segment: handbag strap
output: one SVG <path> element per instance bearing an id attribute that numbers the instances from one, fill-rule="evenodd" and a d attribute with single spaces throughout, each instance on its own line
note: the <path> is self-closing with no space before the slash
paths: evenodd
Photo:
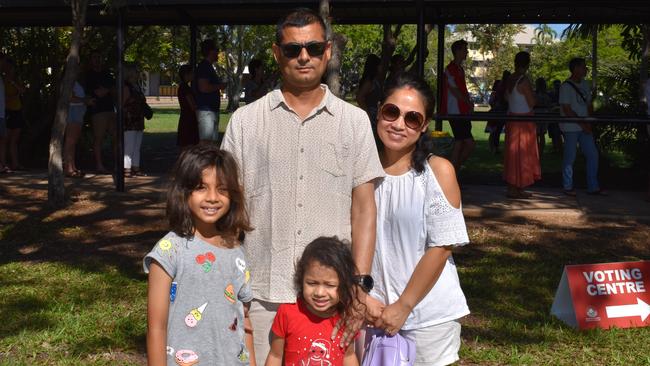
<path id="1" fill-rule="evenodd" d="M 586 102 L 587 104 L 587 100 L 586 98 L 582 92 L 575 83 L 569 80 L 566 80 L 565 83 L 566 83 L 572 87 L 581 98 L 585 104 Z"/>

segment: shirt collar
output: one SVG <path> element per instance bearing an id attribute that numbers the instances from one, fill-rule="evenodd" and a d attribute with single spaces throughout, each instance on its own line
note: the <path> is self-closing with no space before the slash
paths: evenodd
<path id="1" fill-rule="evenodd" d="M 309 116 L 311 116 L 323 110 L 333 116 L 333 110 L 332 105 L 334 100 L 334 96 L 331 92 L 326 84 L 320 84 L 320 88 L 324 89 L 325 93 L 320 103 L 314 109 Z M 271 109 L 273 110 L 283 105 L 287 110 L 292 110 L 290 106 L 286 102 L 280 88 L 278 87 L 272 91 L 271 98 Z"/>

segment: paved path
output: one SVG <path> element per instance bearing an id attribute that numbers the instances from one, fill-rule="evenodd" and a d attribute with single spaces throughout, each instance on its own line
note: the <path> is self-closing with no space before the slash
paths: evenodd
<path id="1" fill-rule="evenodd" d="M 505 197 L 506 186 L 490 185 L 465 185 L 462 192 L 464 214 L 469 217 L 508 217 L 519 216 L 535 218 L 550 215 L 572 219 L 586 218 L 591 219 L 617 219 L 650 220 L 650 203 L 644 201 L 644 192 L 630 191 L 610 191 L 609 197 L 604 197 L 587 195 L 584 191 L 578 191 L 577 198 L 564 195 L 560 189 L 544 188 L 530 189 L 533 194 L 532 199 L 524 200 L 509 199 Z M 83 195 L 91 199 L 99 199 L 129 194 L 150 195 L 151 199 L 162 199 L 166 180 L 165 175 L 157 175 L 125 179 L 126 193 L 115 192 L 111 175 L 99 175 L 89 174 L 81 179 L 66 178 L 66 185 L 77 195 Z M 12 186 L 28 186 L 33 189 L 47 191 L 47 174 L 43 170 L 0 175 L 0 188 Z M 0 194 L 4 194 L 1 189 Z"/>

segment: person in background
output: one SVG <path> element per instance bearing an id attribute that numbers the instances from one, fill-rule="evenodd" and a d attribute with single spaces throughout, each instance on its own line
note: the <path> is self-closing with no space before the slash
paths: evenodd
<path id="1" fill-rule="evenodd" d="M 551 97 L 547 91 L 547 87 L 545 79 L 540 77 L 535 80 L 535 95 L 536 103 L 534 109 L 535 113 L 548 114 L 551 110 L 552 102 Z M 548 129 L 548 124 L 544 122 L 537 122 L 537 142 L 540 160 L 541 160 L 545 145 L 545 135 Z"/>
<path id="2" fill-rule="evenodd" d="M 563 140 L 562 133 L 559 127 L 559 122 L 548 123 L 548 129 L 549 137 L 551 138 L 554 152 L 558 153 L 563 151 Z M 549 94 L 551 98 L 551 112 L 559 114 L 560 112 L 559 97 L 559 93 L 562 82 L 556 79 L 553 82 L 553 90 Z"/>
<path id="3" fill-rule="evenodd" d="M 453 55 L 453 59 L 446 68 L 443 80 L 443 89 L 441 105 L 441 113 L 444 115 L 458 115 L 458 117 L 450 118 L 449 122 L 454 136 L 454 144 L 450 160 L 454 166 L 456 173 L 459 173 L 462 165 L 469 157 L 474 149 L 475 143 L 472 133 L 472 124 L 469 116 L 473 110 L 473 103 L 470 99 L 469 93 L 466 86 L 465 72 L 461 64 L 466 60 L 468 53 L 467 42 L 464 40 L 459 40 L 452 43 L 451 50 Z"/>
<path id="4" fill-rule="evenodd" d="M 177 93 L 180 109 L 180 113 L 177 132 L 177 145 L 182 149 L 199 143 L 199 133 L 197 117 L 197 108 L 194 91 L 190 84 L 194 77 L 192 65 L 187 64 L 180 66 L 178 71 L 180 83 Z"/>
<path id="5" fill-rule="evenodd" d="M 84 176 L 83 172 L 77 168 L 75 159 L 76 145 L 81 133 L 85 113 L 88 106 L 94 105 L 94 99 L 86 96 L 83 88 L 79 80 L 80 73 L 76 73 L 69 105 L 67 122 L 66 124 L 64 146 L 64 172 L 67 177 L 80 178 Z"/>
<path id="6" fill-rule="evenodd" d="M 5 91 L 4 82 L 2 74 L 4 70 L 5 66 L 5 59 L 6 57 L 4 53 L 0 52 L 0 174 L 11 173 L 12 171 L 6 164 L 6 146 L 7 134 L 5 114 Z"/>
<path id="7" fill-rule="evenodd" d="M 225 88 L 226 84 L 217 74 L 213 64 L 217 61 L 219 53 L 218 49 L 214 40 L 207 39 L 201 42 L 201 52 L 204 58 L 196 67 L 195 79 L 192 85 L 195 91 L 197 110 L 197 118 L 199 129 L 199 139 L 203 142 L 214 142 L 219 144 L 221 140 L 221 134 L 219 131 L 219 119 L 221 95 L 221 91 Z"/>
<path id="8" fill-rule="evenodd" d="M 249 63 L 248 68 L 250 75 L 250 79 L 245 83 L 244 88 L 245 95 L 244 100 L 246 104 L 251 103 L 265 95 L 273 86 L 273 84 L 277 81 L 278 73 L 267 77 L 265 73 L 264 65 L 260 59 L 254 59 Z"/>
<path id="9" fill-rule="evenodd" d="M 564 135 L 564 151 L 562 163 L 563 190 L 566 195 L 577 196 L 573 183 L 573 170 L 578 144 L 586 159 L 587 193 L 591 195 L 604 196 L 608 195 L 600 186 L 598 180 L 598 162 L 599 158 L 592 130 L 592 126 L 587 122 L 576 123 L 572 122 L 564 122 L 559 125 Z M 593 112 L 593 106 L 591 98 L 591 89 L 589 84 L 585 79 L 587 72 L 587 66 L 584 58 L 573 58 L 569 63 L 570 76 L 560 87 L 559 101 L 561 109 L 561 115 L 565 117 L 590 117 Z"/>
<path id="10" fill-rule="evenodd" d="M 101 53 L 97 50 L 93 50 L 90 55 L 89 69 L 86 71 L 85 80 L 85 94 L 96 100 L 94 104 L 88 106 L 87 112 L 90 117 L 94 138 L 93 147 L 96 166 L 96 171 L 100 174 L 105 174 L 109 172 L 104 166 L 102 158 L 102 149 L 103 141 L 107 133 L 111 138 L 114 156 L 116 152 L 116 119 L 115 106 L 112 92 L 115 87 L 115 80 L 110 72 L 104 66 Z"/>
<path id="11" fill-rule="evenodd" d="M 144 127 L 144 111 L 146 100 L 140 86 L 140 74 L 136 66 L 132 63 L 126 63 L 123 68 L 124 72 L 123 106 L 124 112 L 124 176 L 129 177 L 146 176 L 140 169 L 141 155 L 141 149 Z"/>
<path id="12" fill-rule="evenodd" d="M 14 171 L 26 170 L 19 162 L 18 145 L 21 132 L 25 124 L 23 116 L 23 111 L 21 98 L 26 90 L 25 86 L 18 78 L 16 74 L 16 62 L 12 59 L 6 56 L 4 64 L 4 78 L 5 100 L 5 116 L 8 140 L 8 144 L 10 161 L 10 169 Z"/>
<path id="13" fill-rule="evenodd" d="M 508 109 L 508 102 L 505 96 L 507 81 L 512 73 L 509 70 L 503 71 L 501 81 L 498 86 L 495 93 L 493 110 L 498 113 L 506 113 Z M 490 135 L 488 141 L 490 150 L 495 154 L 499 154 L 500 136 L 503 131 L 505 124 L 505 120 L 496 120 L 493 125 L 490 131 Z"/>
<path id="14" fill-rule="evenodd" d="M 536 135 L 536 126 L 534 122 L 522 121 L 507 121 L 505 142 L 506 148 L 504 156 L 504 179 L 507 183 L 507 197 L 515 199 L 526 199 L 532 197 L 531 193 L 524 191 L 525 187 L 532 185 L 536 181 L 541 179 L 541 170 Z M 536 102 L 532 84 L 527 74 L 530 63 L 530 53 L 522 51 L 516 54 L 514 62 L 515 71 L 508 80 L 506 87 L 506 96 L 508 100 L 508 116 L 532 116 Z"/>

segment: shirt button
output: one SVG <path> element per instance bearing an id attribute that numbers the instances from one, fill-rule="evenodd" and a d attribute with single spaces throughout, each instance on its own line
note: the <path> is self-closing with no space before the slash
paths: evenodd
<path id="1" fill-rule="evenodd" d="M 299 178 L 299 180 L 303 180 L 303 175 L 300 175 Z"/>
<path id="2" fill-rule="evenodd" d="M 300 151 L 302 154 L 304 152 L 304 148 L 301 148 Z"/>
<path id="3" fill-rule="evenodd" d="M 299 235 L 301 235 L 301 230 L 298 230 L 297 233 Z"/>
<path id="4" fill-rule="evenodd" d="M 300 208 L 303 206 L 300 202 L 297 206 Z"/>

